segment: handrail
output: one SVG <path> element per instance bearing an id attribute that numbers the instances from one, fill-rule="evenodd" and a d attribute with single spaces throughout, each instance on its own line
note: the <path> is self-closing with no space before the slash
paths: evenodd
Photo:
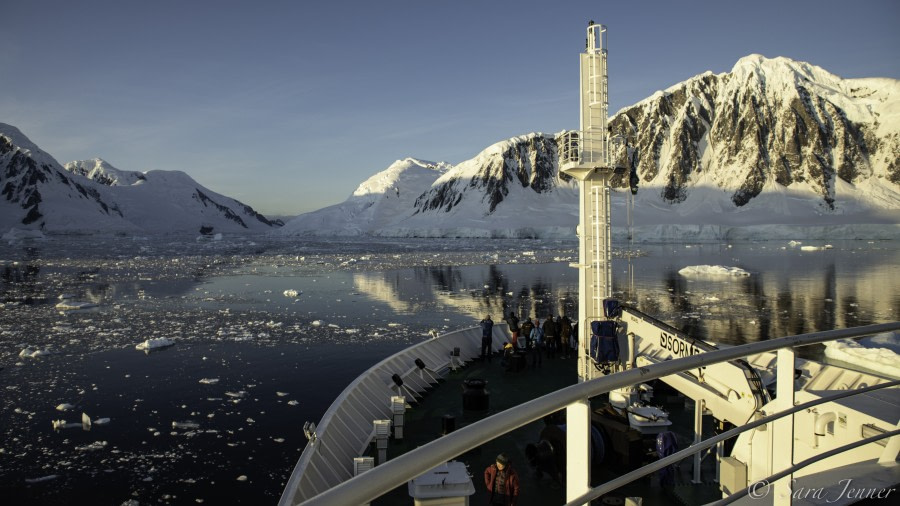
<path id="1" fill-rule="evenodd" d="M 758 485 L 763 484 L 769 486 L 774 482 L 791 474 L 796 471 L 821 460 L 879 440 L 895 436 L 900 434 L 900 428 L 895 430 L 872 436 L 868 438 L 856 441 L 814 456 L 772 475 L 749 486 L 723 499 L 708 504 L 705 506 L 723 506 L 734 502 L 750 493 L 758 490 Z"/>
<path id="2" fill-rule="evenodd" d="M 317 438 L 322 438 L 337 417 L 342 405 L 372 377 L 383 374 L 388 377 L 394 370 L 387 372 L 387 366 L 393 363 L 399 358 L 408 357 L 412 365 L 412 358 L 426 356 L 423 352 L 437 348 L 452 348 L 459 339 L 470 339 L 473 349 L 477 349 L 480 338 L 480 327 L 474 326 L 456 330 L 415 344 L 381 360 L 361 374 L 338 395 L 320 419 L 315 431 Z M 303 475 L 316 457 L 317 449 L 315 442 L 306 446 L 297 461 L 279 500 L 279 504 L 294 504 L 297 500 L 297 493 L 301 486 Z M 508 335 L 507 324 L 502 321 L 494 324 L 495 330 L 504 337 Z M 467 338 L 467 334 L 477 332 L 477 338 Z M 500 337 L 495 334 L 492 338 L 496 341 Z M 387 416 L 387 403 L 383 407 Z M 347 475 L 351 474 L 348 469 Z"/>
<path id="3" fill-rule="evenodd" d="M 575 506 L 589 503 L 590 501 L 644 476 L 683 459 L 698 452 L 702 451 L 739 434 L 791 414 L 825 403 L 871 391 L 900 385 L 900 379 L 853 390 L 841 391 L 835 394 L 824 396 L 773 414 L 758 419 L 741 426 L 734 428 L 686 448 L 607 482 L 592 489 L 588 492 L 566 503 L 566 506 Z"/>
<path id="4" fill-rule="evenodd" d="M 308 505 L 359 504 L 371 501 L 421 474 L 422 470 L 432 468 L 488 441 L 578 401 L 596 396 L 614 389 L 629 386 L 672 374 L 745 356 L 784 348 L 816 344 L 837 339 L 856 337 L 891 331 L 900 330 L 900 321 L 846 329 L 839 329 L 786 337 L 727 348 L 628 370 L 561 389 L 466 426 L 372 469 L 314 497 L 302 504 Z"/>

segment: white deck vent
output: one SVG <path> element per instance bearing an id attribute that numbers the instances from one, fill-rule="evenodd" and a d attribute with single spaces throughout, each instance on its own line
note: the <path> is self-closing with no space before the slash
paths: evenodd
<path id="1" fill-rule="evenodd" d="M 374 457 L 354 457 L 354 476 L 356 476 L 375 467 L 375 461 Z"/>
<path id="2" fill-rule="evenodd" d="M 373 420 L 376 446 L 378 453 L 378 463 L 380 464 L 386 462 L 387 458 L 387 448 L 391 430 L 391 420 Z"/>
<path id="3" fill-rule="evenodd" d="M 460 365 L 460 347 L 455 347 L 450 354 L 450 367 L 451 371 L 456 372 Z"/>
<path id="4" fill-rule="evenodd" d="M 353 462 L 354 476 L 358 476 L 364 472 L 368 471 L 375 467 L 375 459 L 372 457 L 354 457 Z M 371 503 L 365 503 L 359 506 L 369 506 Z"/>
<path id="5" fill-rule="evenodd" d="M 399 440 L 403 438 L 404 416 L 406 408 L 405 396 L 391 396 L 391 407 L 393 427 L 394 438 Z"/>

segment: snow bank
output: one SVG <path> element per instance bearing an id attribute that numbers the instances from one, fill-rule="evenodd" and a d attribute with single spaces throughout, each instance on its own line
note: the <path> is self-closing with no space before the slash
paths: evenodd
<path id="1" fill-rule="evenodd" d="M 900 379 L 900 333 L 884 333 L 858 340 L 842 339 L 825 343 L 825 353 L 826 357 L 844 362 L 896 379 Z"/>
<path id="2" fill-rule="evenodd" d="M 698 265 L 696 266 L 688 266 L 679 270 L 679 274 L 685 277 L 745 277 L 750 276 L 750 273 L 737 267 L 730 267 L 714 265 Z"/>

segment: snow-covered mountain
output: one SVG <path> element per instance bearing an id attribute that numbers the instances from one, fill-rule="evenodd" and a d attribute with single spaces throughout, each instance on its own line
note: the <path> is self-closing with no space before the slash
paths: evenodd
<path id="1" fill-rule="evenodd" d="M 171 232 L 174 225 L 179 230 L 193 232 L 203 230 L 207 232 L 255 232 L 267 230 L 273 226 L 272 222 L 243 203 L 212 191 L 198 183 L 185 173 L 180 171 L 151 170 L 146 172 L 126 171 L 117 169 L 104 160 L 98 158 L 84 161 L 76 161 L 65 164 L 65 170 L 80 175 L 107 187 L 105 191 L 116 203 L 126 219 L 144 230 L 156 232 Z"/>
<path id="2" fill-rule="evenodd" d="M 386 169 L 374 175 L 362 183 L 344 203 L 324 208 L 313 213 L 306 214 L 302 220 L 293 219 L 286 223 L 287 234 L 320 235 L 365 235 L 389 226 L 393 223 L 405 218 L 419 196 L 435 182 L 448 168 L 448 164 L 431 162 L 410 158 L 395 161 Z"/>
<path id="3" fill-rule="evenodd" d="M 635 164 L 640 180 L 640 191 L 635 199 L 634 226 L 655 238 L 673 236 L 724 237 L 741 236 L 740 228 L 754 227 L 761 233 L 772 233 L 772 225 L 806 226 L 809 234 L 900 238 L 900 81 L 889 79 L 842 79 L 812 65 L 787 59 L 752 55 L 739 60 L 731 72 L 716 75 L 708 72 L 677 84 L 615 114 L 610 120 L 612 135 L 627 140 L 614 147 L 616 165 Z M 295 234 L 364 234 L 390 236 L 572 237 L 578 217 L 577 185 L 558 171 L 558 146 L 563 132 L 553 135 L 534 133 L 494 144 L 472 159 L 447 169 L 413 200 L 386 199 L 361 222 L 356 220 L 357 195 L 336 206 L 297 217 L 276 233 Z M 613 183 L 622 190 L 613 197 L 614 226 L 625 226 L 626 181 L 621 177 Z M 373 202 L 385 196 L 371 193 L 366 197 Z M 427 181 L 404 187 L 408 192 Z M 406 174 L 387 169 L 398 178 Z"/>
<path id="4" fill-rule="evenodd" d="M 151 171 L 144 173 L 119 170 L 100 159 L 72 162 L 63 167 L 51 156 L 36 146 L 15 127 L 0 123 L 0 193 L 0 230 L 19 229 L 35 229 L 47 232 L 201 232 L 257 232 L 269 230 L 273 223 L 246 205 L 207 189 L 181 171 Z"/>

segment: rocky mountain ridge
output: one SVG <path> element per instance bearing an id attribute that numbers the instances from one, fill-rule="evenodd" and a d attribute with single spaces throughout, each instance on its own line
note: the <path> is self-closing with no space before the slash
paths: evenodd
<path id="1" fill-rule="evenodd" d="M 900 223 L 900 81 L 889 79 L 842 79 L 816 66 L 787 59 L 751 55 L 738 61 L 730 72 L 719 74 L 708 72 L 675 85 L 617 113 L 610 118 L 613 164 L 636 168 L 640 189 L 634 203 L 635 224 L 646 226 L 734 227 L 779 224 L 806 226 Z M 496 143 L 473 158 L 451 167 L 426 187 L 408 209 L 393 207 L 373 226 L 356 226 L 341 220 L 346 203 L 297 217 L 279 232 L 290 234 L 364 234 L 394 236 L 571 236 L 578 216 L 577 185 L 558 170 L 559 145 L 565 132 L 554 134 L 533 133 Z M 625 226 L 625 191 L 613 195 L 614 225 Z M 627 189 L 625 176 L 613 179 L 614 188 Z"/>

